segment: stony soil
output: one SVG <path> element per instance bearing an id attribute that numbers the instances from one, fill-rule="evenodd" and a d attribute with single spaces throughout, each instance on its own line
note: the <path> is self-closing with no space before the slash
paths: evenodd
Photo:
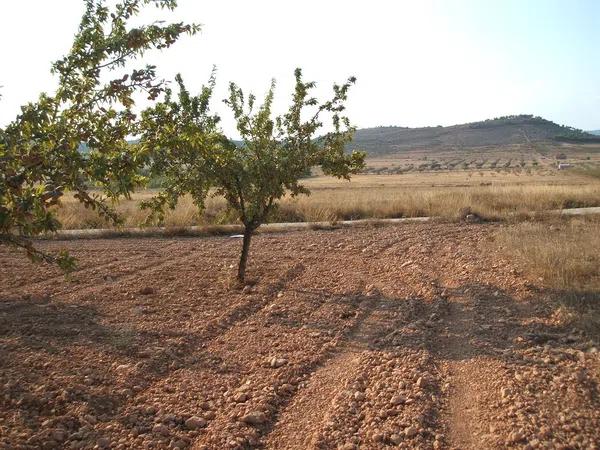
<path id="1" fill-rule="evenodd" d="M 66 246 L 80 259 L 80 269 L 67 280 L 53 268 L 32 265 L 16 253 L 0 249 L 0 448 L 15 449 L 90 448 L 269 449 L 440 449 L 533 448 L 600 449 L 600 363 L 596 345 L 580 332 L 559 323 L 549 291 L 493 250 L 494 225 L 409 224 L 389 227 L 260 235 L 253 242 L 247 287 L 239 288 L 230 282 L 241 242 L 230 238 L 115 239 L 44 243 L 51 248 Z"/>

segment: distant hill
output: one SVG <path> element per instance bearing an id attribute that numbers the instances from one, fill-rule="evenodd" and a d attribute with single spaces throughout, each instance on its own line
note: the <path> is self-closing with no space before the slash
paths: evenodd
<path id="1" fill-rule="evenodd" d="M 496 118 L 483 121 L 458 125 L 414 128 L 394 126 L 386 126 L 358 129 L 354 134 L 353 141 L 347 145 L 347 150 L 359 149 L 367 152 L 369 156 L 387 155 L 410 150 L 418 150 L 463 149 L 487 147 L 502 147 L 533 142 L 550 141 L 585 143 L 589 142 L 600 143 L 600 130 L 596 130 L 585 132 L 575 128 L 557 124 L 551 121 L 533 115 L 516 115 Z M 86 143 L 81 143 L 79 149 L 82 154 L 88 154 L 90 150 Z M 236 145 L 240 146 L 244 143 L 239 140 L 232 140 Z M 132 139 L 129 143 L 138 143 L 139 139 Z"/>
<path id="2" fill-rule="evenodd" d="M 557 140 L 571 142 L 600 142 L 600 139 L 593 135 L 571 127 L 563 126 L 542 118 L 530 115 L 517 115 L 496 118 L 478 122 L 444 127 L 440 126 L 435 127 L 411 128 L 393 126 L 359 129 L 355 132 L 353 141 L 348 145 L 348 150 L 357 149 L 365 150 L 370 156 L 398 153 L 406 150 L 429 149 L 459 149 L 494 146 L 503 146 L 533 142 Z"/>

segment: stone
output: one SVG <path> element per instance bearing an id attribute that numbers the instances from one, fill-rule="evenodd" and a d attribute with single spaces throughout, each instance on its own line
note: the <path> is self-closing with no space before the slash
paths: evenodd
<path id="1" fill-rule="evenodd" d="M 395 433 L 391 435 L 389 439 L 393 444 L 398 445 L 403 441 L 401 440 L 403 440 L 401 436 Z"/>
<path id="2" fill-rule="evenodd" d="M 246 402 L 249 398 L 249 396 L 247 393 L 243 392 L 244 393 L 238 393 L 234 398 L 235 402 L 240 403 Z"/>
<path id="3" fill-rule="evenodd" d="M 153 288 L 149 286 L 145 286 L 141 288 L 139 292 L 142 295 L 151 295 L 156 293 L 156 290 Z"/>
<path id="4" fill-rule="evenodd" d="M 413 426 L 410 426 L 404 430 L 404 433 L 406 437 L 411 438 L 417 435 L 418 434 L 418 430 L 417 428 Z"/>
<path id="5" fill-rule="evenodd" d="M 110 445 L 110 441 L 109 439 L 105 437 L 102 437 L 97 440 L 97 444 L 99 448 L 108 448 Z"/>
<path id="6" fill-rule="evenodd" d="M 58 430 L 54 430 L 51 435 L 52 439 L 58 442 L 62 442 L 67 438 L 66 433 L 65 431 L 61 429 L 56 429 Z"/>
<path id="7" fill-rule="evenodd" d="M 185 421 L 185 425 L 188 429 L 192 430 L 195 430 L 204 427 L 207 423 L 205 419 L 200 417 L 194 416 L 191 417 Z"/>
<path id="8" fill-rule="evenodd" d="M 406 397 L 403 395 L 395 395 L 391 398 L 390 403 L 393 405 L 397 405 L 402 404 L 406 402 Z"/>
<path id="9" fill-rule="evenodd" d="M 152 428 L 152 432 L 167 437 L 165 436 L 169 436 L 170 432 L 167 426 L 166 426 L 162 424 L 157 424 Z"/>
<path id="10" fill-rule="evenodd" d="M 353 396 L 354 396 L 354 399 L 358 401 L 364 401 L 365 399 L 365 394 L 359 391 L 356 391 Z"/>
<path id="11" fill-rule="evenodd" d="M 384 440 L 384 436 L 383 433 L 379 432 L 375 432 L 372 436 L 373 441 L 376 442 L 381 442 Z"/>
<path id="12" fill-rule="evenodd" d="M 184 440 L 180 439 L 173 442 L 173 449 L 178 448 L 181 450 L 182 450 L 187 447 L 187 443 Z"/>
<path id="13" fill-rule="evenodd" d="M 547 438 L 551 436 L 551 432 L 550 428 L 546 426 L 542 426 L 539 430 L 539 434 L 541 438 Z"/>
<path id="14" fill-rule="evenodd" d="M 270 367 L 274 368 L 278 368 L 286 364 L 287 362 L 287 360 L 283 358 L 281 358 L 273 357 L 270 361 Z"/>
<path id="15" fill-rule="evenodd" d="M 88 423 L 93 425 L 97 423 L 97 419 L 95 416 L 91 415 L 84 415 L 83 418 L 84 421 L 88 422 Z"/>
<path id="16" fill-rule="evenodd" d="M 518 431 L 514 431 L 510 433 L 507 440 L 507 443 L 512 444 L 522 441 L 524 438 L 523 434 Z"/>
<path id="17" fill-rule="evenodd" d="M 265 423 L 266 421 L 266 417 L 264 413 L 260 411 L 253 411 L 241 417 L 241 421 L 247 424 L 252 425 L 260 425 Z"/>
<path id="18" fill-rule="evenodd" d="M 246 294 L 252 293 L 253 289 L 254 288 L 250 285 L 246 285 L 242 290 L 243 293 Z"/>

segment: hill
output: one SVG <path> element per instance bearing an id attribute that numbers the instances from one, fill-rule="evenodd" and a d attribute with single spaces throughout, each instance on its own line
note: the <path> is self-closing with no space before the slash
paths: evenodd
<path id="1" fill-rule="evenodd" d="M 501 117 L 478 122 L 444 127 L 440 126 L 434 127 L 413 128 L 393 126 L 359 129 L 355 133 L 353 141 L 348 145 L 348 150 L 357 149 L 365 150 L 370 156 L 390 154 L 411 150 L 462 149 L 479 147 L 504 146 L 543 141 L 553 141 L 599 142 L 597 137 L 577 129 L 557 124 L 543 118 L 530 115 L 518 115 Z"/>
<path id="2" fill-rule="evenodd" d="M 595 136 L 600 136 L 600 130 L 589 130 L 591 131 L 586 131 L 590 134 L 597 135 Z"/>

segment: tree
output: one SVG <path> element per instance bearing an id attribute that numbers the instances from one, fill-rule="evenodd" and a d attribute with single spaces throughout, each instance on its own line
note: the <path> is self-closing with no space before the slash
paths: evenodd
<path id="1" fill-rule="evenodd" d="M 120 220 L 111 204 L 121 196 L 129 194 L 140 180 L 137 174 L 138 163 L 126 138 L 137 133 L 139 120 L 134 111 L 136 93 L 142 93 L 154 101 L 164 90 L 165 82 L 157 77 L 155 66 L 148 65 L 131 70 L 126 66 L 148 50 L 168 48 L 184 34 L 195 34 L 198 30 L 198 25 L 179 23 L 156 23 L 131 28 L 127 23 L 147 4 L 172 10 L 176 7 L 176 0 L 123 0 L 110 10 L 103 0 L 85 0 L 86 8 L 70 51 L 66 56 L 53 64 L 52 73 L 58 76 L 58 88 L 54 94 L 42 93 L 37 101 L 23 106 L 17 118 L 4 129 L 0 128 L 0 243 L 24 249 L 31 259 L 57 263 L 65 269 L 73 269 L 74 261 L 67 253 L 51 254 L 38 250 L 30 238 L 41 233 L 56 231 L 60 226 L 52 210 L 66 192 L 71 191 L 78 200 L 101 215 L 116 222 Z M 79 151 L 83 143 L 90 152 Z M 90 193 L 91 186 L 103 193 Z"/>
<path id="2" fill-rule="evenodd" d="M 275 85 L 274 80 L 261 106 L 257 107 L 255 95 L 245 96 L 236 84 L 230 83 L 229 98 L 224 101 L 232 109 L 242 141 L 240 146 L 224 136 L 219 127 L 219 116 L 210 113 L 209 104 L 215 84 L 215 71 L 198 96 L 191 96 L 179 75 L 177 79 L 179 90 L 176 100 L 170 91 L 165 100 L 144 112 L 143 118 L 141 147 L 153 174 L 164 176 L 164 190 L 156 197 L 142 205 L 153 212 L 152 217 L 161 217 L 166 206 L 174 209 L 180 196 L 190 194 L 198 207 L 202 210 L 206 198 L 210 193 L 223 196 L 244 227 L 243 240 L 237 276 L 240 282 L 244 281 L 252 235 L 274 210 L 279 200 L 289 193 L 292 197 L 311 193 L 300 181 L 312 167 L 320 166 L 325 174 L 347 179 L 364 167 L 364 152 L 345 153 L 344 146 L 351 140 L 354 129 L 344 113 L 348 90 L 355 81 L 352 77 L 342 85 L 334 84 L 331 100 L 320 102 L 310 94 L 316 83 L 303 81 L 301 69 L 295 69 L 295 89 L 289 110 L 282 116 L 273 117 L 272 110 Z M 331 130 L 320 137 L 315 136 L 322 128 L 325 114 L 331 118 Z"/>

